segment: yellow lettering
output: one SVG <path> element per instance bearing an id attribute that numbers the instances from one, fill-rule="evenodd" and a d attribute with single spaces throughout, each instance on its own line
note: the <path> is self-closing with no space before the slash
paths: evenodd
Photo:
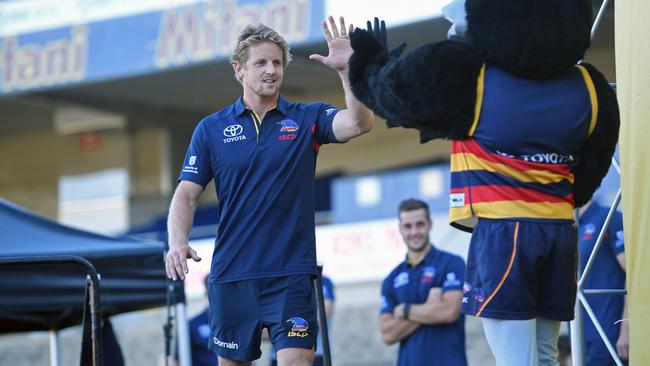
<path id="1" fill-rule="evenodd" d="M 306 332 L 299 332 L 289 331 L 287 336 L 290 337 L 304 337 L 308 336 L 308 333 Z"/>

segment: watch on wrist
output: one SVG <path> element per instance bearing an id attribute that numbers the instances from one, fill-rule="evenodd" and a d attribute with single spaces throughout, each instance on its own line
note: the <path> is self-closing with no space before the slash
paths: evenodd
<path id="1" fill-rule="evenodd" d="M 403 313 L 404 319 L 408 319 L 409 317 L 410 308 L 411 304 L 409 303 L 404 303 L 403 309 Z"/>

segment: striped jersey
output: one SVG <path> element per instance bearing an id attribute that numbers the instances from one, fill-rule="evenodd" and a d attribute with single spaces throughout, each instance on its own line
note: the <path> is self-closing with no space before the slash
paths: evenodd
<path id="1" fill-rule="evenodd" d="M 593 130 L 597 119 L 598 105 L 595 90 L 589 74 L 583 66 L 576 66 L 558 78 L 547 80 L 533 80 L 517 77 L 495 66 L 483 66 L 477 82 L 477 97 L 475 117 L 466 139 L 452 141 L 451 167 L 450 220 L 452 225 L 464 230 L 471 230 L 478 218 L 529 220 L 536 221 L 573 221 L 573 179 L 572 168 L 578 164 L 581 150 L 585 140 Z"/>

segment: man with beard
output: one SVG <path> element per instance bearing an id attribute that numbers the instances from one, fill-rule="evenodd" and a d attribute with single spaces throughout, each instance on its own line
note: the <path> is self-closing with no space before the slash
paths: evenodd
<path id="1" fill-rule="evenodd" d="M 407 255 L 405 261 L 401 263 L 387 276 L 382 285 L 381 330 L 384 342 L 389 345 L 400 341 L 398 366 L 415 365 L 466 365 L 464 323 L 464 318 L 460 313 L 465 266 L 463 260 L 459 257 L 437 249 L 430 243 L 429 234 L 433 225 L 426 202 L 414 199 L 408 199 L 399 204 L 399 231 L 407 247 Z"/>

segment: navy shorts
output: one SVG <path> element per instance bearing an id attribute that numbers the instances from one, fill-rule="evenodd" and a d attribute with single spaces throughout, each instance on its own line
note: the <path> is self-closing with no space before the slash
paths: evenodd
<path id="1" fill-rule="evenodd" d="M 469 249 L 465 281 L 463 288 L 462 310 L 465 314 L 488 318 L 522 320 L 535 318 L 539 316 L 554 320 L 565 321 L 573 319 L 577 285 L 577 233 L 575 225 L 571 222 L 559 223 L 542 223 L 538 222 L 480 219 L 473 232 Z"/>
<path id="2" fill-rule="evenodd" d="M 263 328 L 268 328 L 270 340 L 276 349 L 293 348 L 315 349 L 318 330 L 316 311 L 316 304 L 311 275 L 294 275 L 282 277 L 247 280 L 228 283 L 208 284 L 208 292 L 210 311 L 211 339 L 208 347 L 219 356 L 227 359 L 239 361 L 251 361 L 261 357 L 261 336 Z"/>

